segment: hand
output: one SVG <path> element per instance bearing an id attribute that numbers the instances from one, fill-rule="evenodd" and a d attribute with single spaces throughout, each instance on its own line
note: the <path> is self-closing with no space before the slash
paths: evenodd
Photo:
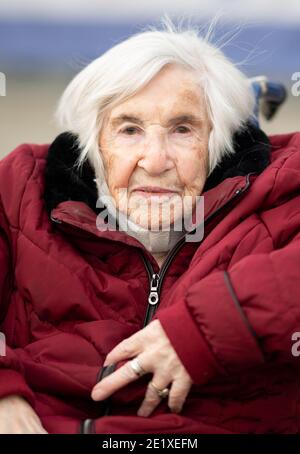
<path id="1" fill-rule="evenodd" d="M 184 367 L 163 329 L 160 322 L 156 319 L 144 328 L 120 343 L 107 355 L 104 366 L 126 359 L 137 357 L 140 365 L 146 372 L 153 373 L 153 382 L 157 388 L 163 389 L 171 385 L 168 398 L 168 405 L 171 410 L 176 413 L 180 412 L 193 383 L 190 376 Z M 106 377 L 93 388 L 91 396 L 96 401 L 105 399 L 116 391 L 139 377 L 132 369 L 129 362 L 127 362 L 113 373 Z M 161 399 L 151 386 L 148 386 L 145 397 L 138 412 L 138 416 L 149 416 L 161 401 Z"/>
<path id="2" fill-rule="evenodd" d="M 11 395 L 0 399 L 0 434 L 48 434 L 42 426 L 39 418 L 28 402 L 23 398 L 17 395 Z"/>

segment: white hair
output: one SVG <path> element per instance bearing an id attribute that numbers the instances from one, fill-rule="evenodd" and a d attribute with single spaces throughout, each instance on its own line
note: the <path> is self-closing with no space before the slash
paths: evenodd
<path id="1" fill-rule="evenodd" d="M 134 95 L 156 76 L 165 65 L 176 63 L 196 72 L 203 91 L 212 129 L 209 138 L 209 175 L 223 156 L 234 152 L 233 141 L 233 134 L 245 126 L 253 114 L 255 99 L 251 84 L 244 74 L 228 59 L 218 47 L 211 44 L 207 36 L 201 37 L 198 29 L 194 27 L 179 29 L 167 18 L 162 20 L 163 25 L 162 29 L 152 28 L 135 34 L 111 48 L 80 71 L 68 85 L 58 103 L 56 117 L 61 127 L 77 135 L 81 152 L 77 163 L 80 167 L 87 158 L 98 176 L 104 175 L 102 158 L 99 149 L 99 137 L 105 113 L 110 109 Z"/>

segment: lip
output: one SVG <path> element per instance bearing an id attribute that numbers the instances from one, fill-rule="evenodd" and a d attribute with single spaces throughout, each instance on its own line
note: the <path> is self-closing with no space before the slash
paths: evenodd
<path id="1" fill-rule="evenodd" d="M 140 187 L 134 188 L 132 192 L 136 192 L 148 194 L 171 194 L 178 193 L 178 191 L 175 191 L 168 188 L 163 188 L 155 186 L 146 186 L 144 187 Z"/>

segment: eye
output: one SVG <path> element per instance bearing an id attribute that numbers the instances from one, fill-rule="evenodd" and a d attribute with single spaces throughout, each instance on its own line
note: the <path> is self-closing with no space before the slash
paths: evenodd
<path id="1" fill-rule="evenodd" d="M 122 130 L 121 129 L 121 133 L 128 135 L 133 135 L 138 132 L 139 132 L 139 129 L 133 126 L 128 126 L 130 127 L 127 127 Z"/>
<path id="2" fill-rule="evenodd" d="M 177 126 L 175 130 L 176 131 L 180 133 L 181 134 L 185 134 L 190 132 L 190 129 L 188 127 L 181 125 L 179 126 Z"/>

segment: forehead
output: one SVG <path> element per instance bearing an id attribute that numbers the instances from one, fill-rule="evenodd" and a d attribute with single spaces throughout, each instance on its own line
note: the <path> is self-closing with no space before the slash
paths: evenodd
<path id="1" fill-rule="evenodd" d="M 204 114 L 205 107 L 203 93 L 199 82 L 196 77 L 196 74 L 184 69 L 177 69 L 172 70 L 162 71 L 151 80 L 144 88 L 128 99 L 111 109 L 109 116 L 111 120 L 123 114 L 137 115 L 143 118 L 151 117 L 157 115 L 162 117 L 178 115 L 183 113 Z"/>

